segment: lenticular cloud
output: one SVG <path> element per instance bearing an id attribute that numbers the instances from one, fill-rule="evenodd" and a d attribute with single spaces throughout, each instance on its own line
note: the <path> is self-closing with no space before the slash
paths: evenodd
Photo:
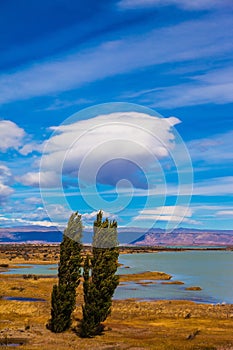
<path id="1" fill-rule="evenodd" d="M 181 121 L 174 117 L 164 118 L 156 112 L 141 106 L 124 103 L 111 103 L 95 106 L 79 112 L 67 119 L 60 125 L 52 128 L 54 132 L 50 139 L 45 142 L 40 171 L 40 186 L 45 205 L 52 220 L 49 210 L 52 197 L 65 207 L 75 211 L 79 205 L 89 207 L 92 212 L 103 210 L 117 216 L 121 215 L 128 218 L 128 225 L 137 225 L 140 220 L 161 219 L 163 214 L 158 213 L 154 216 L 143 215 L 146 211 L 156 207 L 161 208 L 165 205 L 168 191 L 167 187 L 171 185 L 176 188 L 177 199 L 174 206 L 185 208 L 190 198 L 187 194 L 187 185 L 192 192 L 192 168 L 189 155 L 181 138 L 174 127 Z M 50 194 L 46 188 L 56 188 L 55 195 Z M 173 226 L 175 221 L 167 216 Z M 173 183 L 169 184 L 169 174 L 172 179 Z M 185 201 L 182 195 L 185 187 Z M 76 203 L 73 209 L 71 203 Z M 149 224 L 154 226 L 154 221 Z M 181 221 L 183 216 L 178 217 Z"/>

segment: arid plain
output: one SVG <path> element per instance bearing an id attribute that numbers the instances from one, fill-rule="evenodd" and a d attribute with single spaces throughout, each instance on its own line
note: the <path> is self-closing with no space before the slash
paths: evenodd
<path id="1" fill-rule="evenodd" d="M 82 339 L 77 336 L 76 331 L 82 315 L 82 305 L 83 301 L 82 282 L 77 290 L 77 301 L 71 330 L 61 334 L 54 334 L 45 328 L 50 315 L 50 299 L 52 287 L 56 280 L 54 276 L 46 276 L 14 274 L 0 274 L 0 342 L 2 348 L 8 348 L 7 344 L 11 346 L 21 344 L 18 348 L 27 350 L 52 349 L 141 349 L 210 349 L 233 349 L 233 304 L 203 304 L 187 301 L 177 301 L 173 300 L 145 302 L 133 299 L 121 300 L 114 300 L 111 315 L 105 322 L 105 330 L 102 335 L 91 339 Z M 59 259 L 59 245 L 12 245 L 11 250 L 1 245 L 0 256 L 1 271 L 7 272 L 9 268 L 20 266 L 20 264 L 42 264 L 57 263 Z M 133 281 L 139 283 L 182 283 L 182 281 L 170 282 L 171 275 L 154 271 L 140 274 L 120 275 L 120 283 Z M 38 301 L 25 301 L 7 300 L 8 297 L 16 298 L 37 299 Z"/>

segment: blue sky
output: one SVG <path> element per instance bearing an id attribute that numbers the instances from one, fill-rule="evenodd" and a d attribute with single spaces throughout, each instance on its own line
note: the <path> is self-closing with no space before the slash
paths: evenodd
<path id="1" fill-rule="evenodd" d="M 163 227 L 175 226 L 192 227 L 203 229 L 232 229 L 233 159 L 232 145 L 233 131 L 232 115 L 233 89 L 233 26 L 233 5 L 231 0 L 162 0 L 76 1 L 71 0 L 23 1 L 12 0 L 0 3 L 0 41 L 1 45 L 0 66 L 0 203 L 1 207 L 0 226 L 22 226 L 34 224 L 65 224 L 72 209 L 82 213 L 86 225 L 90 225 L 99 206 L 111 217 L 116 218 L 120 226 Z M 80 129 L 88 130 L 94 126 L 94 132 L 77 142 Z M 193 194 L 190 201 L 190 184 L 193 169 Z M 162 146 L 155 142 L 153 136 L 159 136 Z M 183 181 L 182 191 L 178 193 L 179 181 Z M 186 147 L 190 154 L 192 166 L 186 153 Z M 98 129 L 104 122 L 104 129 Z"/>

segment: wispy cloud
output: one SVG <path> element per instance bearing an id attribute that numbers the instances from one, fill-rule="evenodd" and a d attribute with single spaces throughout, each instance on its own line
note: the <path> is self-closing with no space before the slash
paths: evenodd
<path id="1" fill-rule="evenodd" d="M 118 2 L 118 7 L 122 9 L 133 9 L 149 7 L 157 7 L 173 5 L 187 10 L 195 10 L 210 9 L 214 8 L 219 7 L 231 6 L 232 4 L 230 0 L 197 0 L 193 1 L 187 0 L 122 0 Z"/>
<path id="2" fill-rule="evenodd" d="M 222 217 L 228 217 L 232 219 L 233 217 L 233 210 L 219 210 L 221 211 L 217 211 L 216 215 Z"/>
<path id="3" fill-rule="evenodd" d="M 127 94 L 129 98 L 133 98 L 137 97 L 142 102 L 147 102 L 153 107 L 171 108 L 204 104 L 209 103 L 219 104 L 232 103 L 233 101 L 233 96 L 232 92 L 233 88 L 233 70 L 231 66 L 230 68 L 219 69 L 214 71 L 209 71 L 201 75 L 186 76 L 188 82 L 171 86 L 157 87 L 153 89 L 139 91 Z"/>
<path id="4" fill-rule="evenodd" d="M 232 165 L 233 157 L 232 143 L 233 135 L 233 131 L 231 131 L 221 134 L 214 135 L 208 138 L 204 138 L 190 141 L 187 145 L 191 155 L 193 161 L 202 161 L 207 164 L 227 164 L 228 169 L 231 163 Z"/>
<path id="5" fill-rule="evenodd" d="M 233 195 L 233 176 L 222 176 L 224 177 L 219 177 L 204 179 L 206 180 L 198 181 L 194 182 L 192 196 L 229 196 Z M 180 191 L 179 185 L 174 185 L 171 183 L 166 183 L 166 196 L 185 196 L 190 195 L 190 185 L 182 185 L 182 191 Z M 164 187 L 159 185 L 154 189 L 149 190 L 139 189 L 134 189 L 134 195 L 137 197 L 160 196 L 164 195 Z M 122 195 L 131 196 L 131 193 L 126 189 L 122 189 L 118 192 Z M 114 193 L 114 191 L 109 191 L 109 194 Z"/>
<path id="6" fill-rule="evenodd" d="M 78 98 L 80 99 L 71 100 L 67 100 L 55 99 L 55 101 L 47 107 L 40 110 L 50 111 L 59 110 L 60 110 L 67 107 L 79 105 L 87 104 L 91 105 L 89 104 L 93 103 L 93 101 L 89 99 L 83 98 Z"/>
<path id="7" fill-rule="evenodd" d="M 233 195 L 233 176 L 223 176 L 225 177 L 220 177 L 212 178 L 201 181 L 194 183 L 194 186 L 193 195 L 206 196 L 223 196 L 227 195 L 228 196 Z"/>
<path id="8" fill-rule="evenodd" d="M 193 21 L 189 21 L 176 25 L 158 29 L 140 35 L 130 36 L 120 40 L 103 42 L 98 45 L 87 50 L 76 51 L 76 53 L 56 57 L 52 60 L 35 63 L 26 67 L 22 67 L 16 71 L 0 75 L 0 84 L 1 88 L 0 101 L 2 103 L 65 91 L 77 88 L 87 83 L 113 76 L 119 74 L 128 73 L 139 68 L 148 67 L 170 62 L 182 62 L 207 57 L 225 55 L 233 46 L 232 19 L 229 15 L 221 18 L 206 18 L 202 20 Z M 170 96 L 170 105 L 172 102 L 175 88 L 171 87 Z"/>
<path id="9" fill-rule="evenodd" d="M 0 204 L 4 203 L 7 198 L 14 192 L 13 188 L 10 187 L 0 182 Z"/>
<path id="10" fill-rule="evenodd" d="M 225 196 L 229 197 L 233 195 L 233 176 L 224 176 L 222 177 L 208 178 L 204 180 L 200 181 L 196 181 L 193 185 L 193 191 L 190 190 L 190 185 L 182 185 L 182 189 L 180 191 L 179 184 L 175 185 L 171 183 L 166 183 L 166 197 L 173 196 L 200 196 L 218 197 Z M 164 196 L 165 192 L 164 186 L 159 183 L 154 189 L 147 190 L 138 188 L 134 188 L 133 195 L 130 188 L 126 188 L 122 187 L 117 190 L 118 195 L 129 197 L 135 196 L 136 197 L 140 197 L 157 196 L 158 199 L 160 196 Z M 98 195 L 107 195 L 111 196 L 116 194 L 116 190 L 115 188 L 111 190 L 104 190 L 98 191 Z M 65 195 L 68 197 L 76 196 L 74 197 L 82 196 L 82 194 L 78 192 L 69 192 Z M 54 198 L 55 197 L 59 198 L 60 194 L 53 191 L 51 194 Z M 90 195 L 95 195 L 95 192 L 88 191 L 87 194 Z M 82 193 L 85 194 L 85 189 Z M 47 195 L 50 194 L 48 190 Z M 218 207 L 216 205 L 216 210 Z"/>
<path id="11" fill-rule="evenodd" d="M 223 211 L 231 209 L 231 205 L 229 203 L 228 205 L 226 204 L 224 205 L 220 203 L 209 203 L 203 204 L 203 202 L 198 202 L 194 204 L 192 204 L 192 210 L 195 211 L 199 210 L 200 211 L 215 211 L 213 212 L 219 211 Z"/>
<path id="12" fill-rule="evenodd" d="M 31 205 L 35 205 L 39 204 L 42 205 L 42 199 L 39 197 L 29 197 L 25 199 L 25 202 L 30 204 Z"/>
<path id="13" fill-rule="evenodd" d="M 176 222 L 181 223 L 179 222 L 184 222 L 192 224 L 196 224 L 197 222 L 198 221 L 192 219 L 192 212 L 191 208 L 186 207 L 177 205 L 178 206 L 164 206 L 153 209 L 145 209 L 139 212 L 139 215 L 134 220 L 155 221 Z"/>
<path id="14" fill-rule="evenodd" d="M 0 165 L 0 204 L 4 203 L 10 195 L 14 192 L 13 188 L 9 186 L 12 182 L 12 174 L 10 170 L 7 166 L 3 165 Z"/>
<path id="15" fill-rule="evenodd" d="M 210 201 L 210 203 L 203 204 L 203 202 L 195 203 L 191 204 L 191 209 L 194 217 L 201 221 L 204 220 L 210 220 L 224 218 L 222 219 L 232 218 L 232 214 L 233 214 L 231 203 L 223 205 L 221 201 L 217 201 L 213 205 Z"/>
<path id="16" fill-rule="evenodd" d="M 58 227 L 60 226 L 59 223 L 56 223 L 44 220 L 42 221 L 27 220 L 19 218 L 12 218 L 1 216 L 0 217 L 0 223 L 4 225 L 4 226 L 8 226 L 15 227 L 13 226 L 36 225 L 48 227 L 52 227 L 56 226 Z"/>
<path id="17" fill-rule="evenodd" d="M 30 225 L 53 226 L 64 226 L 70 216 L 72 212 L 71 209 L 65 207 L 57 203 L 55 204 L 47 204 L 46 208 L 42 206 L 38 206 L 37 200 L 35 200 L 39 198 L 31 198 L 31 201 L 26 199 L 23 203 L 16 200 L 14 206 L 16 206 L 15 210 L 9 206 L 6 209 L 4 214 L 0 215 L 0 224 L 1 222 L 5 225 L 10 225 L 14 226 L 19 225 Z"/>

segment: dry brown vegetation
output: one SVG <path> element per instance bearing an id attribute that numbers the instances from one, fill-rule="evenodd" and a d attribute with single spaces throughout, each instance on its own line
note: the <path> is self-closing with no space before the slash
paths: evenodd
<path id="1" fill-rule="evenodd" d="M 52 286 L 56 281 L 56 277 L 33 279 L 35 278 L 24 279 L 22 275 L 0 275 L 0 293 L 1 297 L 8 296 L 23 297 L 44 299 L 44 302 L 33 302 L 11 301 L 0 299 L 0 341 L 24 342 L 19 348 L 23 350 L 92 349 L 123 349 L 138 350 L 143 349 L 174 350 L 178 349 L 185 350 L 233 349 L 233 305 L 210 305 L 184 301 L 164 301 L 142 302 L 135 300 L 128 300 L 114 301 L 111 315 L 105 323 L 105 333 L 92 339 L 81 339 L 76 335 L 75 330 L 81 318 L 81 307 L 83 300 L 81 285 L 77 291 L 77 307 L 74 314 L 73 323 L 73 329 L 63 334 L 52 334 L 45 326 L 50 316 L 50 298 Z M 129 275 L 122 275 L 121 281 L 135 281 L 139 283 L 154 282 L 159 277 L 169 281 L 171 275 L 147 272 L 143 274 Z M 1 263 L 14 264 L 17 262 L 2 257 Z M 27 262 L 35 263 L 34 259 Z"/>
<path id="2" fill-rule="evenodd" d="M 154 271 L 152 272 L 148 271 L 146 272 L 134 274 L 124 274 L 120 276 L 120 280 L 121 282 L 134 281 L 153 280 L 170 280 L 172 276 L 168 274 L 163 272 Z"/>
<path id="3" fill-rule="evenodd" d="M 59 245 L 53 244 L 40 244 L 42 245 L 34 244 L 2 244 L 0 247 L 0 264 L 7 262 L 19 264 L 20 263 L 27 263 L 31 262 L 36 263 L 57 263 L 59 260 L 59 256 L 60 252 Z"/>

